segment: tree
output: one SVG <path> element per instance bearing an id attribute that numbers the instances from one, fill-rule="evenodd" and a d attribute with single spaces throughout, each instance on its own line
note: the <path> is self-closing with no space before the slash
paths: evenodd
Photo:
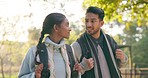
<path id="1" fill-rule="evenodd" d="M 29 33 L 28 37 L 28 41 L 30 44 L 31 45 L 37 45 L 38 41 L 39 41 L 40 33 L 41 30 L 36 28 L 37 27 L 32 27 L 28 29 L 28 33 Z"/>
<path id="2" fill-rule="evenodd" d="M 70 38 L 66 40 L 66 43 L 70 45 L 71 44 L 75 41 L 77 41 L 75 40 L 79 37 L 78 36 L 75 31 L 71 31 L 71 33 Z"/>
<path id="3" fill-rule="evenodd" d="M 148 21 L 148 5 L 147 7 L 148 1 L 146 0 L 84 0 L 83 5 L 84 3 L 84 8 L 92 5 L 95 6 L 99 7 L 103 9 L 104 9 L 105 13 L 105 19 L 108 23 L 110 21 L 114 21 L 119 22 L 119 24 L 124 22 L 125 21 L 126 21 L 126 25 L 129 26 L 129 22 L 133 21 L 135 19 L 138 21 L 136 22 L 138 26 L 142 26 L 141 25 L 143 21 Z M 148 27 L 148 24 L 147 25 Z"/>
<path id="4" fill-rule="evenodd" d="M 4 72 L 4 68 L 3 70 L 4 66 L 5 62 L 6 64 L 5 59 L 7 59 L 5 58 L 10 59 L 10 63 L 11 61 L 11 57 L 12 59 L 11 55 L 12 53 L 9 48 L 9 52 L 7 48 L 10 47 L 14 47 L 12 46 L 5 45 L 7 41 L 8 44 L 10 39 L 11 41 L 11 37 L 13 39 L 17 39 L 17 37 L 22 33 L 16 33 L 17 29 L 15 29 L 16 24 L 17 24 L 20 19 L 19 20 L 19 16 L 14 16 L 10 18 L 6 17 L 1 17 L 0 21 L 0 25 L 2 33 L 1 31 L 0 34 L 1 36 L 0 47 L 1 45 L 0 50 L 1 48 L 0 53 L 0 62 L 2 63 L 0 63 L 2 75 L 3 78 L 5 78 Z M 11 45 L 11 42 L 10 43 Z M 11 73 L 11 70 L 10 71 Z"/>
<path id="5" fill-rule="evenodd" d="M 147 42 L 148 38 L 148 27 L 146 25 L 147 22 L 143 22 L 142 24 L 143 25 L 139 27 L 136 22 L 137 21 L 132 21 L 134 22 L 130 22 L 130 26 L 125 27 L 124 31 L 124 35 L 120 35 L 120 39 L 122 39 L 124 44 L 127 44 L 132 46 L 132 53 L 133 59 L 132 57 L 133 62 L 137 65 L 135 66 L 142 67 L 148 67 L 147 62 L 148 64 L 148 61 L 145 59 L 148 59 L 148 54 L 147 56 L 148 50 L 147 48 L 148 44 Z"/>
<path id="6" fill-rule="evenodd" d="M 64 14 L 68 19 L 70 23 L 71 28 L 75 30 L 76 30 L 76 35 L 79 31 L 80 33 L 80 28 L 82 23 L 81 22 L 81 17 L 76 17 L 76 15 L 81 16 L 75 13 L 77 13 L 77 10 L 73 11 L 75 10 L 69 8 L 74 8 L 72 7 L 70 7 L 73 6 L 72 4 L 71 6 L 69 7 L 68 8 L 69 4 L 73 3 L 77 4 L 77 1 L 73 0 L 28 0 L 29 2 L 29 6 L 30 8 L 35 7 L 40 7 L 38 8 L 44 12 L 40 12 L 44 14 L 42 16 L 46 15 L 45 16 L 49 14 L 50 13 L 55 12 L 59 12 Z M 40 14 L 38 13 L 35 11 L 36 12 L 31 11 L 31 16 L 32 14 L 31 18 L 39 17 L 34 15 Z M 35 2 L 38 6 L 34 5 Z M 44 19 L 40 21 L 42 21 L 45 19 L 43 18 Z M 37 25 L 32 25 L 35 26 Z M 32 22 L 34 22 L 33 20 Z"/>
<path id="7" fill-rule="evenodd" d="M 148 63 L 147 65 L 148 61 L 147 58 L 148 60 L 148 54 L 147 56 L 148 51 L 148 47 L 147 49 L 148 43 L 147 44 L 148 38 L 148 27 L 144 26 L 146 27 L 141 27 L 142 31 L 141 34 L 142 32 L 141 36 L 142 36 L 139 40 L 139 41 L 133 44 L 133 50 L 132 48 L 133 52 L 133 57 L 134 55 L 133 59 L 135 63 L 136 63 L 138 67 L 148 67 Z"/>

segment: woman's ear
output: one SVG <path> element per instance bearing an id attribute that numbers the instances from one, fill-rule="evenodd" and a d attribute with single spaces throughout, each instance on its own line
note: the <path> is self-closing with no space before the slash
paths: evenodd
<path id="1" fill-rule="evenodd" d="M 57 32 L 58 30 L 56 23 L 53 27 L 54 31 Z"/>

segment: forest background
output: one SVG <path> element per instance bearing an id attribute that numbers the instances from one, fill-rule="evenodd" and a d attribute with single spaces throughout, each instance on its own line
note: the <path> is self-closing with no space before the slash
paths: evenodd
<path id="1" fill-rule="evenodd" d="M 147 49 L 148 43 L 148 1 L 146 0 L 10 0 L 0 0 L 0 34 L 0 78 L 16 78 L 22 61 L 25 55 L 30 47 L 37 44 L 38 41 L 40 36 L 40 32 L 44 18 L 46 15 L 52 12 L 60 12 L 66 15 L 70 22 L 70 25 L 72 29 L 71 35 L 69 39 L 67 40 L 67 44 L 70 44 L 76 40 L 79 36 L 81 34 L 85 31 L 84 19 L 86 8 L 92 5 L 92 6 L 96 6 L 101 8 L 104 9 L 105 13 L 105 24 L 103 28 L 104 31 L 110 35 L 116 40 L 118 44 L 122 45 L 126 45 L 130 46 L 130 50 L 129 48 L 124 48 L 125 53 L 129 56 L 129 60 L 132 60 L 132 64 L 130 64 L 131 62 L 127 64 L 126 68 L 129 68 L 131 65 L 136 65 L 136 68 L 148 68 L 148 47 Z"/>

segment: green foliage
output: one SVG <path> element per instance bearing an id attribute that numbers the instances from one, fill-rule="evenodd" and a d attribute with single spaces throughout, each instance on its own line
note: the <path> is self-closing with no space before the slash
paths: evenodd
<path id="1" fill-rule="evenodd" d="M 133 51 L 133 58 L 134 62 L 138 65 L 136 66 L 143 67 L 148 67 L 148 61 L 147 58 L 148 60 L 148 56 L 147 53 L 148 55 L 148 50 L 147 45 L 148 47 L 148 43 L 147 40 L 148 42 L 148 37 L 144 37 L 146 38 L 142 38 L 139 42 L 134 44 L 132 49 Z"/>
<path id="2" fill-rule="evenodd" d="M 143 21 L 147 21 L 148 23 L 148 5 L 147 7 L 148 1 L 146 0 L 84 0 L 83 5 L 83 6 L 87 8 L 87 7 L 92 6 L 96 6 L 100 8 L 104 9 L 105 13 L 105 21 L 109 22 L 110 21 L 116 21 L 122 23 L 125 21 L 126 25 L 129 26 L 129 24 L 127 24 L 131 21 L 136 20 L 138 21 L 136 22 L 138 26 L 141 26 Z M 126 18 L 126 20 L 122 20 L 124 19 Z M 148 27 L 148 24 L 147 25 Z"/>
<path id="3" fill-rule="evenodd" d="M 129 44 L 135 43 L 137 38 L 140 38 L 138 37 L 138 33 L 139 31 L 135 29 L 138 27 L 134 26 L 126 26 L 130 28 L 126 28 L 123 30 L 126 35 L 125 34 L 126 39 L 125 37 L 125 42 Z M 136 36 L 136 34 L 137 34 L 137 35 Z"/>
<path id="4" fill-rule="evenodd" d="M 130 44 L 132 47 L 132 59 L 135 64 L 139 67 L 148 67 L 147 62 L 148 64 L 148 57 L 147 52 L 148 54 L 148 50 L 147 46 L 148 46 L 147 40 L 148 42 L 148 27 L 146 26 L 146 22 L 142 22 L 142 25 L 144 25 L 139 27 L 137 23 L 136 22 L 138 21 L 132 21 L 134 22 L 130 22 L 129 26 L 125 27 L 124 32 L 125 35 L 121 35 L 120 38 L 121 39 L 122 39 L 125 44 Z"/>
<path id="5" fill-rule="evenodd" d="M 5 63 L 6 64 L 19 65 L 22 60 L 23 56 L 23 51 L 21 49 L 25 50 L 24 49 L 24 43 L 11 41 L 3 41 L 3 45 L 1 45 L 2 47 L 0 49 L 2 50 L 0 52 L 1 56 L 0 57 L 4 59 Z"/>
<path id="6" fill-rule="evenodd" d="M 12 78 L 17 78 L 17 74 L 15 72 L 12 76 L 11 74 L 11 77 L 10 76 L 9 74 L 5 74 L 5 78 Z M 1 74 L 0 73 L 0 78 L 3 78 Z"/>
<path id="7" fill-rule="evenodd" d="M 16 71 L 17 73 L 19 69 L 22 61 L 28 50 L 30 46 L 35 45 L 39 38 L 39 34 L 40 30 L 41 29 L 31 28 L 27 31 L 29 32 L 29 37 L 28 35 L 29 41 L 24 43 L 25 42 L 11 41 L 6 40 L 8 41 L 0 41 L 0 61 L 3 61 L 3 65 L 4 67 L 2 68 L 6 68 L 2 71 L 4 71 L 5 77 L 9 77 L 7 76 L 8 72 L 15 72 L 16 75 Z M 13 76 L 16 78 L 17 75 Z M 16 67 L 15 69 L 12 67 Z M 0 68 L 2 64 L 0 63 L 1 64 L 0 66 Z M 11 76 L 12 78 L 14 77 L 12 76 Z"/>
<path id="8" fill-rule="evenodd" d="M 104 9 L 105 13 L 105 17 L 106 21 L 118 19 L 116 18 L 122 18 L 122 15 L 119 14 L 117 10 L 119 5 L 120 5 L 120 4 L 122 0 L 84 0 L 84 4 L 83 2 L 84 6 L 85 7 L 92 6 L 96 6 L 100 8 Z"/>
<path id="9" fill-rule="evenodd" d="M 29 48 L 26 48 L 25 43 L 21 42 L 13 41 L 0 41 L 1 44 L 0 45 L 1 46 L 0 51 L 0 70 L 2 70 L 2 65 L 3 67 L 3 71 L 6 78 L 9 76 L 9 78 L 12 74 L 13 73 L 14 75 L 14 73 L 16 74 L 17 73 L 20 66 L 23 58 L 24 58 L 25 53 L 26 55 L 26 50 Z M 11 75 L 10 73 L 11 72 Z M 9 75 L 8 74 L 9 72 Z M 16 78 L 16 75 L 15 76 Z"/>
<path id="10" fill-rule="evenodd" d="M 70 45 L 71 44 L 75 41 L 76 41 L 76 40 L 79 36 L 75 33 L 77 32 L 71 31 L 71 33 L 70 38 L 66 40 L 66 43 Z"/>
<path id="11" fill-rule="evenodd" d="M 122 44 L 124 42 L 122 41 L 124 40 L 120 39 L 120 35 L 115 35 L 117 36 L 114 36 L 115 41 L 119 44 Z"/>
<path id="12" fill-rule="evenodd" d="M 37 43 L 39 39 L 40 35 L 39 32 L 40 34 L 40 29 L 37 29 L 36 27 L 32 27 L 28 29 L 28 34 L 29 32 L 28 38 L 30 43 L 31 41 L 32 45 L 37 44 Z"/>

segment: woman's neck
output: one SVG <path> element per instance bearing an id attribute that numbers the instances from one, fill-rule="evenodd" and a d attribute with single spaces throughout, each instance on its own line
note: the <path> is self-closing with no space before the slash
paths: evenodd
<path id="1" fill-rule="evenodd" d="M 60 38 L 54 35 L 50 35 L 49 37 L 51 41 L 53 41 L 55 43 L 59 44 L 62 38 Z"/>

